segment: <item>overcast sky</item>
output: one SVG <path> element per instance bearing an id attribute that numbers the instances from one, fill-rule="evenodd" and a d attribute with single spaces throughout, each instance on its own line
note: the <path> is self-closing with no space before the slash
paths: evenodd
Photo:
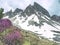
<path id="1" fill-rule="evenodd" d="M 50 15 L 51 15 L 55 14 L 60 15 L 60 0 L 0 0 L 0 7 L 4 8 L 5 13 L 6 12 L 12 9 L 13 10 L 17 8 L 23 9 L 23 10 L 30 4 L 32 4 L 32 6 L 34 2 L 36 2 L 42 6 L 47 10 L 49 11 Z"/>

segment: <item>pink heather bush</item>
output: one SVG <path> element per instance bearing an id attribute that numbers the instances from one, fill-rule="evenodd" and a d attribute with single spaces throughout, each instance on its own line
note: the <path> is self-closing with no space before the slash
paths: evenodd
<path id="1" fill-rule="evenodd" d="M 20 32 L 21 31 L 14 30 L 16 31 L 14 31 L 9 34 L 5 36 L 5 39 L 11 41 L 22 38 L 22 36 Z"/>
<path id="2" fill-rule="evenodd" d="M 9 45 L 15 45 L 15 41 L 19 40 L 19 42 L 21 38 L 22 40 L 22 36 L 20 32 L 21 31 L 15 30 L 14 31 L 5 36 L 4 37 L 5 43 Z"/>
<path id="3" fill-rule="evenodd" d="M 10 27 L 12 24 L 10 20 L 6 19 L 0 19 L 0 32 L 4 30 L 6 28 Z"/>

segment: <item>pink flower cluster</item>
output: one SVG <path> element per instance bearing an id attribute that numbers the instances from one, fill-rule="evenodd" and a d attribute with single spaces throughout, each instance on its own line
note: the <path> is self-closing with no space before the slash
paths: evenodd
<path id="1" fill-rule="evenodd" d="M 6 39 L 10 41 L 18 39 L 20 39 L 22 36 L 20 32 L 21 31 L 14 30 L 16 31 L 14 31 L 9 34 L 5 36 L 5 40 Z"/>
<path id="2" fill-rule="evenodd" d="M 4 37 L 5 43 L 9 45 L 9 44 L 13 44 L 11 45 L 15 44 L 14 41 L 22 39 L 22 36 L 20 32 L 21 31 L 15 30 L 14 31 L 10 33 Z"/>
<path id="3" fill-rule="evenodd" d="M 0 19 L 0 32 L 4 30 L 4 29 L 9 27 L 13 25 L 12 24 L 10 20 L 6 19 Z"/>

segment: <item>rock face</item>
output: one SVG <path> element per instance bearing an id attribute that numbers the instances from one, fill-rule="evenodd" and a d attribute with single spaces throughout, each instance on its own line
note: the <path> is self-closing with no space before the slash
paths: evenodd
<path id="1" fill-rule="evenodd" d="M 51 19 L 60 23 L 60 16 L 54 15 L 51 17 Z"/>
<path id="2" fill-rule="evenodd" d="M 14 15 L 16 15 L 23 12 L 23 10 L 18 8 L 16 8 L 14 12 L 11 13 Z"/>
<path id="3" fill-rule="evenodd" d="M 45 15 L 49 16 L 50 18 L 50 16 L 49 12 L 40 5 L 38 3 L 34 2 L 33 8 L 38 11 L 44 14 Z"/>
<path id="4" fill-rule="evenodd" d="M 29 16 L 33 14 L 35 14 L 35 12 L 39 12 L 43 13 L 43 14 L 48 16 L 49 18 L 50 16 L 49 12 L 40 5 L 38 3 L 34 2 L 34 5 L 30 5 L 24 10 L 24 14 L 25 13 Z"/>

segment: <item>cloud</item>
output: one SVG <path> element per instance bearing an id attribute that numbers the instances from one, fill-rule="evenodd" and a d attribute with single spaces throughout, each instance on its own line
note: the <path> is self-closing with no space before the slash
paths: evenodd
<path id="1" fill-rule="evenodd" d="M 8 9 L 10 5 L 10 9 L 11 7 L 15 9 L 15 8 L 19 8 L 24 9 L 30 4 L 33 4 L 33 2 L 36 2 L 43 6 L 44 8 L 48 9 L 52 1 L 53 0 L 50 0 L 48 3 L 48 0 L 37 0 L 39 1 L 35 0 L 4 0 L 0 1 L 3 2 L 3 5 L 9 5 L 7 7 Z M 49 2 L 50 2 L 50 3 L 49 4 Z M 6 3 L 8 4 L 5 4 Z M 48 5 L 47 6 L 47 4 L 48 4 Z M 3 7 L 3 6 L 2 5 L 2 7 Z M 6 7 L 5 6 L 5 8 L 6 8 Z"/>
<path id="2" fill-rule="evenodd" d="M 48 10 L 51 15 L 56 14 L 60 14 L 59 12 L 60 12 L 59 0 L 37 0 L 39 1 L 35 0 L 0 0 L 0 7 L 3 7 L 5 11 L 5 12 L 11 10 L 9 9 L 13 9 L 13 10 L 17 8 L 23 9 L 23 10 L 30 4 L 34 5 L 32 4 L 35 2 L 36 2 L 46 9 L 47 10 Z"/>
<path id="3" fill-rule="evenodd" d="M 27 1 L 23 0 L 9 0 L 8 3 L 8 4 L 14 8 L 18 8 L 25 9 L 31 2 L 32 1 L 26 0 Z"/>
<path id="4" fill-rule="evenodd" d="M 6 0 L 2 1 L 0 1 L 0 8 L 4 8 L 4 12 L 6 12 L 12 9 L 13 11 L 13 7 L 9 6 L 9 5 Z"/>
<path id="5" fill-rule="evenodd" d="M 49 9 L 50 14 L 53 15 L 53 14 L 60 15 L 60 2 L 59 4 L 58 0 L 55 0 Z"/>

